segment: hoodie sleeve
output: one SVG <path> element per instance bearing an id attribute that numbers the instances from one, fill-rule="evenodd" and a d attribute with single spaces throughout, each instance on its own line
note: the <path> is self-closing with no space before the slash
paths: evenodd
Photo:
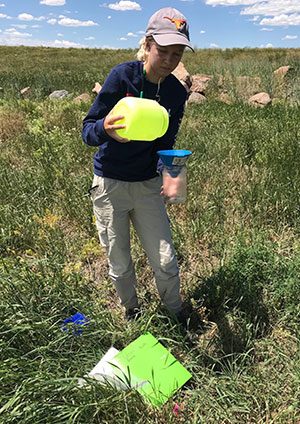
<path id="1" fill-rule="evenodd" d="M 109 74 L 95 100 L 88 114 L 83 120 L 82 137 L 85 143 L 91 146 L 98 146 L 106 141 L 111 139 L 104 129 L 104 122 L 105 118 L 118 101 L 122 97 L 121 92 L 120 80 L 117 72 L 114 68 Z"/>

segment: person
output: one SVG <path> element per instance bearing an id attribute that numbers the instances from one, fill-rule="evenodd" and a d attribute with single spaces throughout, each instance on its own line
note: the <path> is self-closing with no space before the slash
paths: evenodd
<path id="1" fill-rule="evenodd" d="M 193 50 L 189 37 L 189 28 L 186 18 L 176 9 L 170 7 L 159 10 L 151 16 L 137 55 L 138 60 L 131 61 L 118 65 L 111 70 L 86 117 L 83 121 L 82 138 L 89 146 L 100 146 L 94 157 L 94 177 L 90 193 L 100 242 L 105 248 L 108 256 L 109 274 L 116 289 L 121 305 L 125 307 L 125 314 L 128 319 L 135 319 L 141 314 L 136 289 L 136 277 L 130 249 L 130 221 L 133 226 L 145 251 L 154 274 L 156 284 L 161 300 L 171 313 L 175 314 L 181 324 L 184 320 L 180 290 L 180 277 L 166 208 L 161 195 L 163 189 L 159 171 L 161 167 L 157 151 L 173 148 L 183 115 L 187 96 L 186 89 L 172 73 L 180 61 L 186 47 Z M 118 135 L 116 130 L 125 127 L 117 121 L 125 116 L 113 116 L 113 109 L 116 103 L 126 96 L 142 97 L 158 101 L 169 113 L 169 127 L 163 136 L 153 141 L 129 140 Z"/>

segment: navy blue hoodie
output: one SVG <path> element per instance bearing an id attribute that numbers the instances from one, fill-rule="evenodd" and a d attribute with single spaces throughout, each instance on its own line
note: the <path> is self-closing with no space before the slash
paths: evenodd
<path id="1" fill-rule="evenodd" d="M 119 65 L 112 69 L 104 83 L 83 123 L 82 137 L 85 143 L 91 146 L 100 146 L 94 157 L 94 173 L 99 176 L 126 181 L 143 181 L 157 176 L 158 150 L 172 149 L 175 142 L 184 111 L 187 94 L 186 90 L 177 78 L 171 74 L 161 83 L 159 93 L 160 103 L 169 113 L 169 126 L 165 135 L 153 141 L 133 141 L 123 143 L 116 141 L 107 134 L 103 127 L 104 119 L 118 101 L 127 95 L 139 97 L 143 86 L 143 97 L 154 100 L 159 86 L 150 82 L 143 76 L 143 63 L 139 61 L 131 61 Z"/>

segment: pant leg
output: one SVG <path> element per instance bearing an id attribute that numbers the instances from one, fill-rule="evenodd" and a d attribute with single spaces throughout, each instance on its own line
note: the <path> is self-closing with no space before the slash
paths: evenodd
<path id="1" fill-rule="evenodd" d="M 109 268 L 109 274 L 115 287 L 121 303 L 127 309 L 139 306 L 136 292 L 136 278 L 133 264 L 130 252 L 130 230 L 129 211 L 131 207 L 130 200 L 126 186 L 128 183 L 112 179 L 95 176 L 93 182 L 93 186 L 98 186 L 91 194 L 100 242 L 107 252 Z"/>
<path id="2" fill-rule="evenodd" d="M 142 245 L 146 252 L 151 266 L 154 272 L 156 284 L 161 298 L 163 302 L 171 311 L 176 312 L 180 311 L 182 304 L 180 293 L 180 283 L 179 272 L 171 235 L 170 225 L 165 206 L 160 195 L 161 179 L 158 177 L 144 182 L 140 182 L 134 197 L 135 201 L 134 208 L 130 215 L 131 219 Z"/>

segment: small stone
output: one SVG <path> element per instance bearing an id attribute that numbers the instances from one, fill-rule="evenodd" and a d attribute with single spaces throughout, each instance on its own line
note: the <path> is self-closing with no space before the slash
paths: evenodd
<path id="1" fill-rule="evenodd" d="M 51 99 L 62 99 L 68 97 L 69 94 L 68 91 L 64 90 L 57 90 L 53 92 L 49 95 L 50 100 Z"/>

